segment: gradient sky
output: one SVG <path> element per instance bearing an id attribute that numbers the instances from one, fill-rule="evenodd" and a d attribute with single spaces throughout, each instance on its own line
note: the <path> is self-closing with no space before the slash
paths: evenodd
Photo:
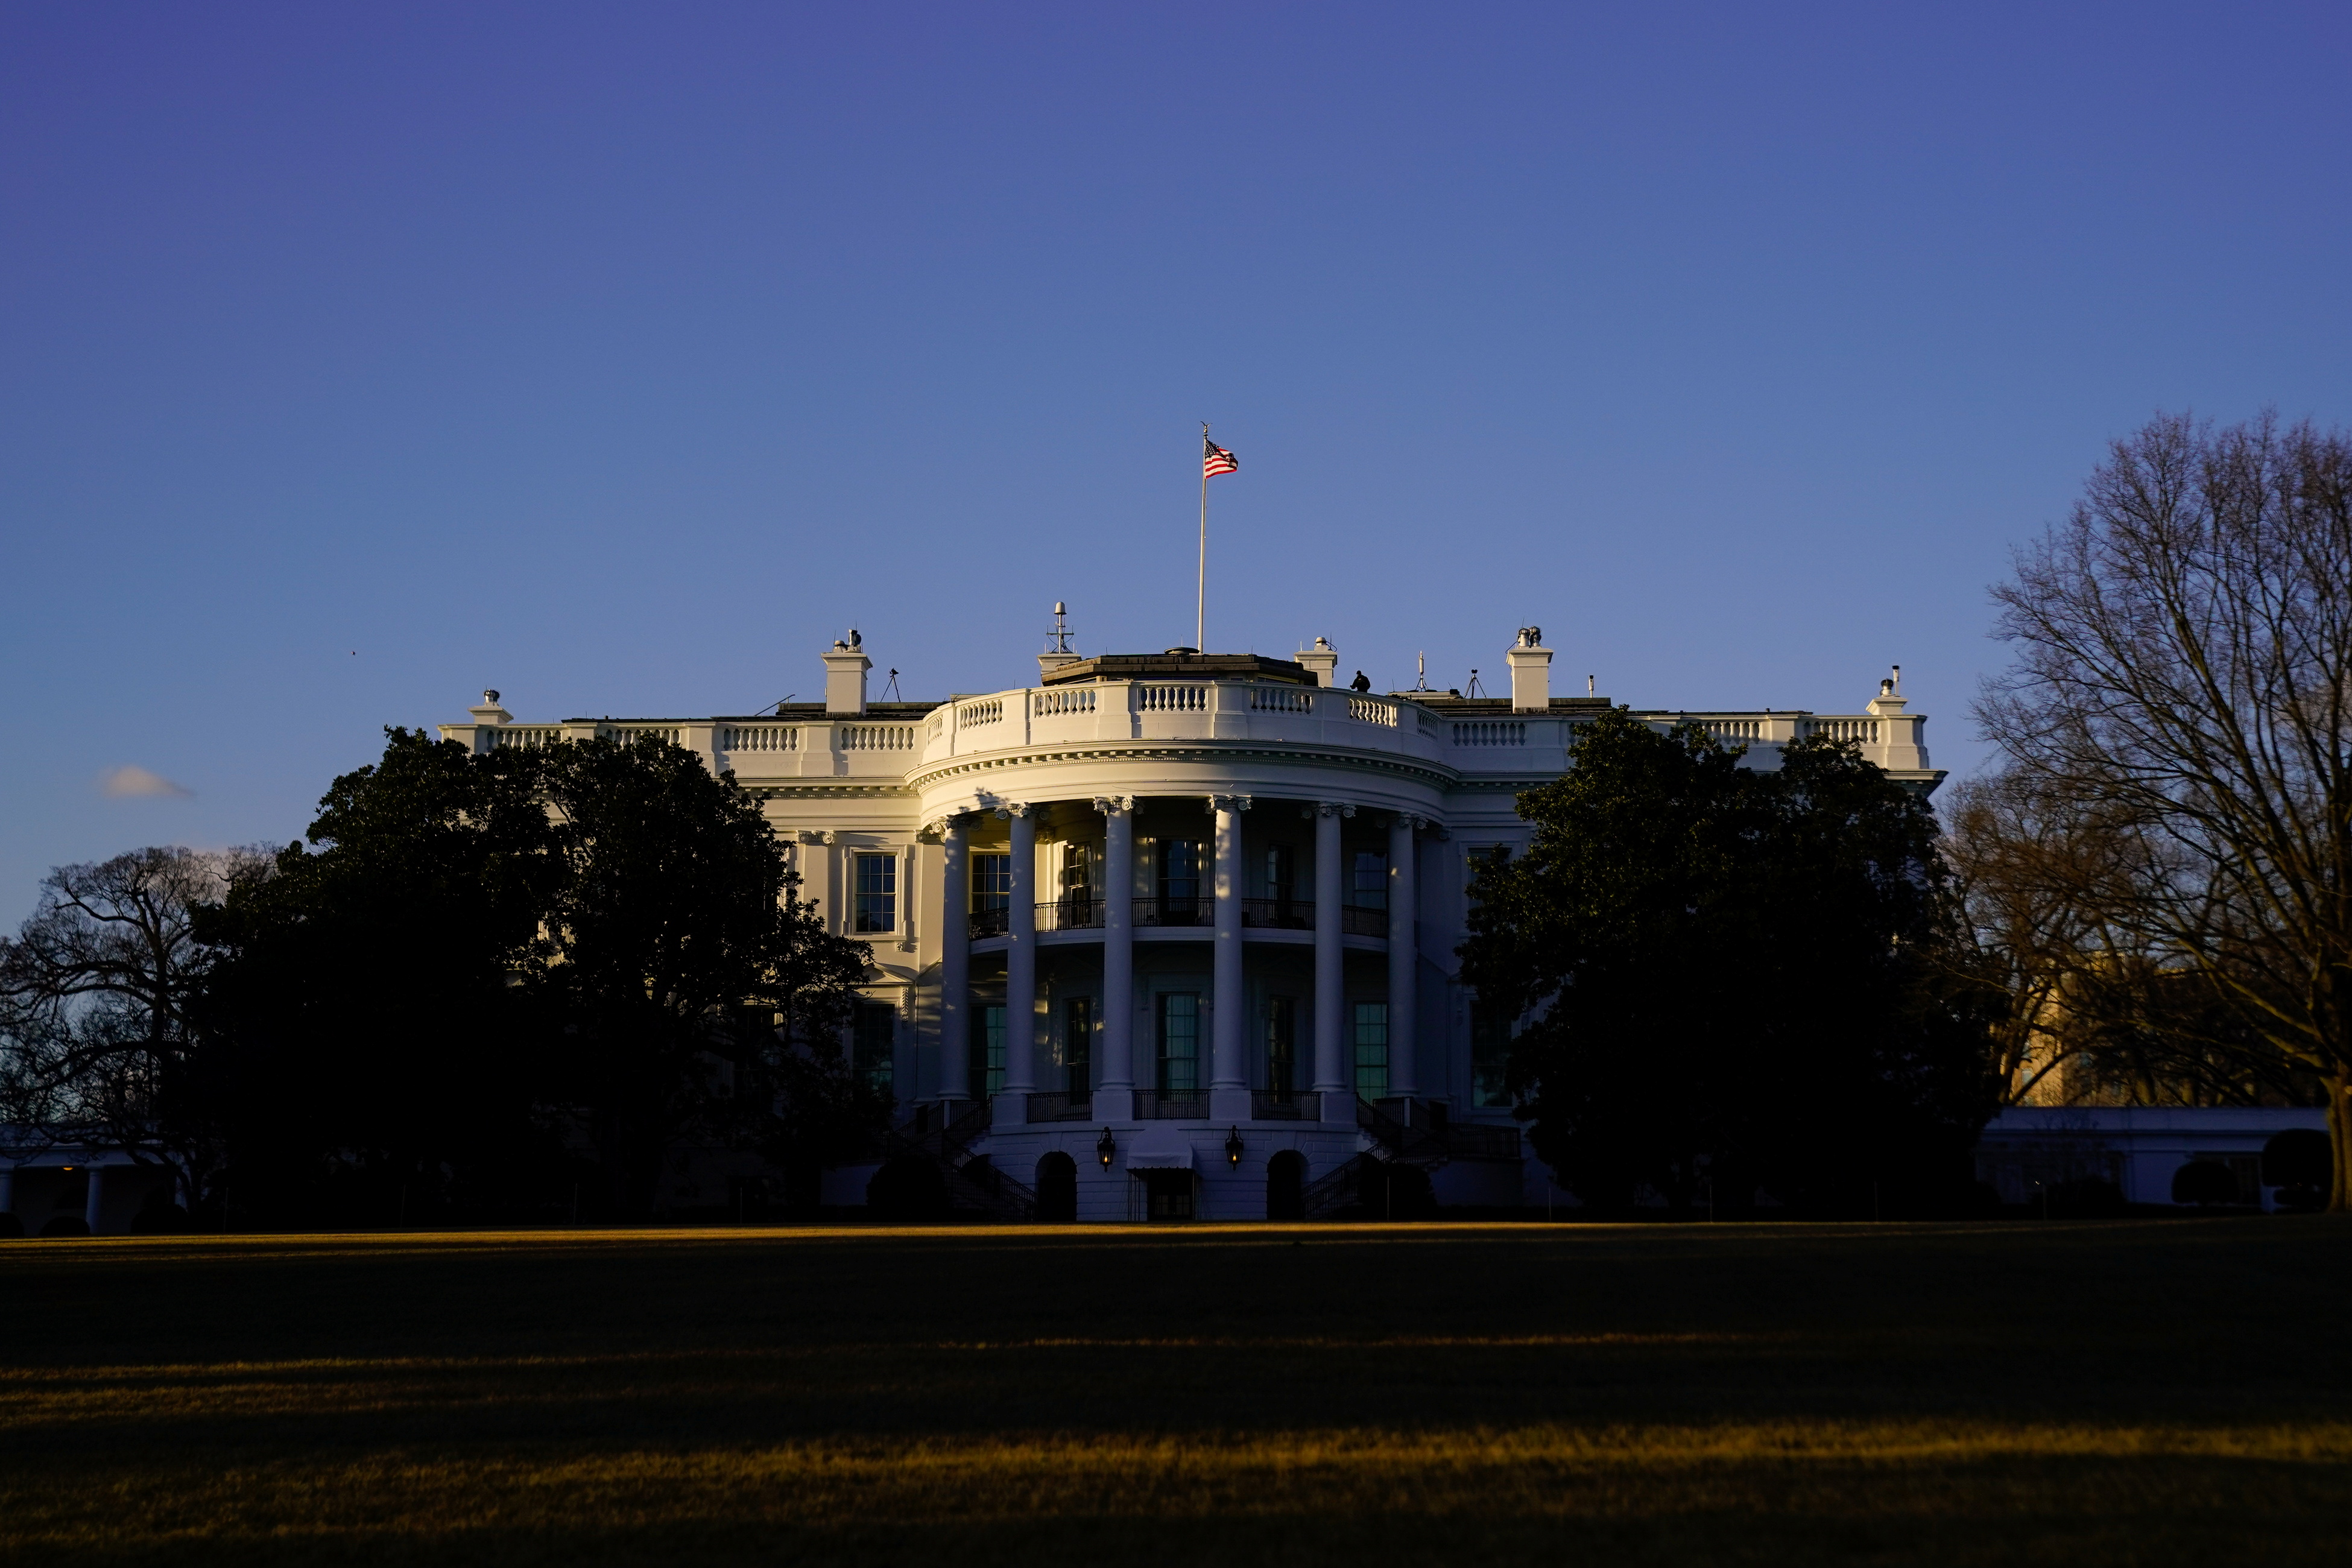
<path id="1" fill-rule="evenodd" d="M 1939 765 L 1985 766 L 1966 703 L 2001 659 L 1985 595 L 2014 545 L 2061 515 L 2105 443 L 2160 410 L 2352 419 L 2352 6 L 2322 5 L 110 5 L 13 3 L 0 18 L 0 928 L 21 919 L 47 867 L 160 841 L 212 845 L 295 837 L 331 777 L 376 755 L 383 725 L 457 721 L 486 683 L 521 718 L 732 713 L 821 689 L 820 648 L 851 625 L 915 699 L 1024 683 L 1057 598 L 1084 652 L 1190 642 L 1200 419 L 1244 465 L 1213 489 L 1210 646 L 1284 653 L 1323 633 L 1382 688 L 1497 677 L 1514 627 L 1544 626 L 1559 680 L 1642 706 L 1857 710 L 1897 661 Z"/>

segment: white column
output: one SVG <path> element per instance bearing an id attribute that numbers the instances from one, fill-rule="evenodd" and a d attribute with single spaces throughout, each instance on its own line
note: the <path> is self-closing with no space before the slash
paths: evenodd
<path id="1" fill-rule="evenodd" d="M 88 1182 L 85 1215 L 86 1226 L 91 1235 L 99 1233 L 103 1205 L 104 1167 L 92 1164 L 88 1167 Z"/>
<path id="2" fill-rule="evenodd" d="M 1389 1092 L 1394 1097 L 1418 1094 L 1415 1056 L 1417 880 L 1416 872 L 1417 847 L 1415 834 L 1420 819 L 1407 814 L 1397 814 L 1391 824 L 1389 859 Z"/>
<path id="3" fill-rule="evenodd" d="M 969 837 L 968 819 L 961 814 L 945 818 L 941 830 L 943 872 L 940 918 L 941 948 L 940 1023 L 940 1095 L 943 1100 L 961 1100 L 971 1098 L 969 1069 L 971 1032 L 970 1005 Z"/>
<path id="4" fill-rule="evenodd" d="M 995 1120 L 1000 1124 L 1026 1122 L 1026 1095 L 1034 1090 L 1036 931 L 1035 927 L 1035 822 L 1030 804 L 1015 803 L 1003 808 L 1010 819 L 1010 907 L 1008 914 L 1005 1083 Z"/>
<path id="5" fill-rule="evenodd" d="M 1130 1121 L 1134 1114 L 1132 894 L 1134 877 L 1132 796 L 1098 797 L 1093 802 L 1105 819 L 1101 1065 L 1093 1105 L 1094 1120 L 1103 1122 Z"/>
<path id="6" fill-rule="evenodd" d="M 1315 805 L 1314 877 L 1316 921 L 1314 941 L 1314 1088 L 1327 1098 L 1323 1109 L 1326 1119 L 1354 1122 L 1353 1089 L 1344 982 L 1343 904 L 1346 881 L 1341 834 L 1341 816 L 1352 815 L 1352 807 L 1325 801 Z"/>
<path id="7" fill-rule="evenodd" d="M 1247 1015 L 1241 901 L 1244 882 L 1241 814 L 1249 807 L 1250 796 L 1217 795 L 1209 800 L 1215 820 L 1213 855 L 1214 932 L 1213 956 L 1213 1002 L 1211 1115 L 1219 1120 L 1237 1121 L 1249 1118 L 1246 1035 Z"/>

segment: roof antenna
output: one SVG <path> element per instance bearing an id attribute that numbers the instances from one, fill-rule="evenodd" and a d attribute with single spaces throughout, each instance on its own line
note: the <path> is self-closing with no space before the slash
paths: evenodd
<path id="1" fill-rule="evenodd" d="M 899 671 L 892 668 L 888 672 L 888 683 L 886 687 L 886 692 L 881 700 L 903 700 L 898 695 L 897 683 Z"/>
<path id="2" fill-rule="evenodd" d="M 1479 670 L 1475 667 L 1470 669 L 1470 677 L 1466 695 L 1475 699 L 1480 695 Z"/>
<path id="3" fill-rule="evenodd" d="M 1414 689 L 1418 691 L 1427 690 L 1425 673 L 1425 651 L 1417 653 L 1417 681 Z"/>
<path id="4" fill-rule="evenodd" d="M 1595 677 L 1588 674 L 1588 695 L 1595 695 Z"/>
<path id="5" fill-rule="evenodd" d="M 783 706 L 790 701 L 796 693 L 788 693 L 786 697 L 767 706 L 773 709 L 778 717 L 782 717 Z M 764 708 L 758 710 L 763 712 L 768 710 Z"/>
<path id="6" fill-rule="evenodd" d="M 1070 634 L 1066 624 L 1066 604 L 1057 600 L 1054 605 L 1055 625 L 1049 633 L 1052 644 L 1046 651 L 1050 653 L 1068 654 L 1073 651 L 1068 645 Z"/>

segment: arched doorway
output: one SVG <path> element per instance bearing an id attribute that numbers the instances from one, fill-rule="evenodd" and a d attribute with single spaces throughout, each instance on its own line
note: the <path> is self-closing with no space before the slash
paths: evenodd
<path id="1" fill-rule="evenodd" d="M 1297 1221 L 1304 1219 L 1304 1194 L 1307 1165 L 1303 1155 L 1295 1151 L 1286 1150 L 1276 1152 L 1268 1161 L 1266 1181 L 1266 1218 L 1270 1221 Z"/>
<path id="2" fill-rule="evenodd" d="M 1073 1223 L 1076 1216 L 1077 1182 L 1076 1163 L 1069 1154 L 1053 1151 L 1039 1160 L 1035 1173 L 1036 1217 L 1041 1223 Z"/>

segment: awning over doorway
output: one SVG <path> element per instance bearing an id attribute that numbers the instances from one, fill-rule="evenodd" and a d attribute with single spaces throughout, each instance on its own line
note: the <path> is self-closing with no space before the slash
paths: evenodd
<path id="1" fill-rule="evenodd" d="M 1125 1164 L 1131 1171 L 1163 1169 L 1191 1170 L 1194 1165 L 1193 1152 L 1189 1137 L 1174 1127 L 1146 1128 L 1127 1148 Z"/>

